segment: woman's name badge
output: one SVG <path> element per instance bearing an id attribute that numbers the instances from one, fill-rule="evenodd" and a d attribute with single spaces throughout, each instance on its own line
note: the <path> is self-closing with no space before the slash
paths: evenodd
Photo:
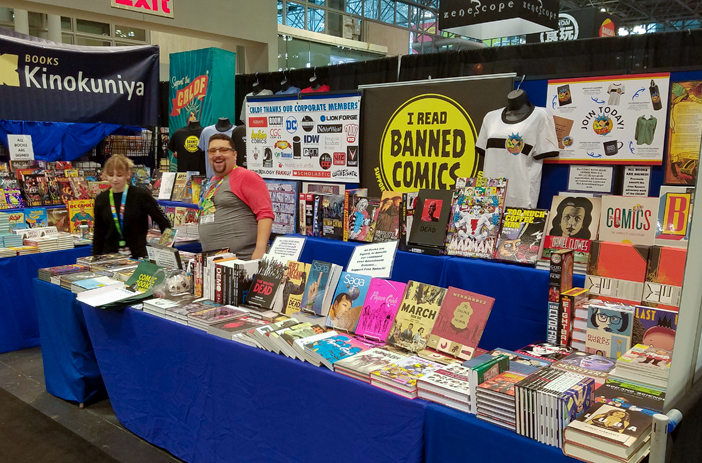
<path id="1" fill-rule="evenodd" d="M 214 223 L 215 215 L 213 214 L 206 214 L 208 215 L 201 216 L 200 221 L 201 224 L 209 224 Z"/>

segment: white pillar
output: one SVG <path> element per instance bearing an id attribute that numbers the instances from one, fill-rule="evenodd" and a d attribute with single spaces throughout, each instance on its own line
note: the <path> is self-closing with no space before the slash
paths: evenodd
<path id="1" fill-rule="evenodd" d="M 15 31 L 20 33 L 29 34 L 28 11 L 24 10 L 14 9 L 14 19 Z"/>
<path id="2" fill-rule="evenodd" d="M 48 14 L 48 40 L 60 43 L 62 42 L 61 25 L 61 19 L 60 15 Z"/>

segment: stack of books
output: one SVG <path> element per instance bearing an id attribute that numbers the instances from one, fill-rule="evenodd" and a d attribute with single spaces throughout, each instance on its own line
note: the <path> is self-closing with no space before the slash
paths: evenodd
<path id="1" fill-rule="evenodd" d="M 12 257 L 17 256 L 17 252 L 15 250 L 4 247 L 0 247 L 0 258 L 5 257 Z"/>
<path id="2" fill-rule="evenodd" d="M 470 413 L 470 396 L 469 377 L 471 370 L 463 366 L 459 363 L 453 363 L 448 365 L 440 367 L 429 373 L 423 376 L 417 380 L 418 396 L 420 398 L 442 404 L 458 410 Z"/>
<path id="3" fill-rule="evenodd" d="M 338 335 L 329 337 L 305 344 L 305 352 L 306 356 L 311 358 L 333 371 L 333 364 L 338 361 L 356 354 L 371 348 L 370 344 L 355 338 L 351 335 L 343 334 L 336 334 Z"/>
<path id="4" fill-rule="evenodd" d="M 366 383 L 370 383 L 370 374 L 374 371 L 402 360 L 408 356 L 388 350 L 382 347 L 376 347 L 365 351 L 361 352 L 341 360 L 334 364 L 334 371 L 344 375 L 350 377 L 360 380 Z"/>
<path id="5" fill-rule="evenodd" d="M 68 233 L 63 233 L 61 232 L 56 235 L 57 246 L 59 250 L 71 249 L 75 247 L 74 244 L 72 235 Z"/>
<path id="6" fill-rule="evenodd" d="M 190 299 L 190 303 L 176 307 L 169 308 L 165 310 L 165 318 L 181 324 L 188 325 L 189 315 L 193 313 L 200 312 L 205 310 L 223 306 L 209 299 L 202 299 L 192 300 L 195 296 L 188 294 L 185 296 L 181 296 L 185 300 Z"/>
<path id="7" fill-rule="evenodd" d="M 43 268 L 38 270 L 38 278 L 43 281 L 51 283 L 51 276 L 65 275 L 75 273 L 83 272 L 89 270 L 87 266 L 79 264 L 73 264 L 71 265 L 67 265 L 47 268 Z"/>
<path id="8" fill-rule="evenodd" d="M 488 380 L 477 386 L 476 393 L 477 410 L 475 412 L 477 418 L 490 422 L 497 425 L 514 431 L 516 426 L 516 407 L 514 386 L 527 377 L 527 375 L 508 370 Z"/>
<path id="9" fill-rule="evenodd" d="M 71 273 L 73 274 L 58 275 L 51 278 L 52 283 L 60 285 L 64 289 L 70 291 L 72 283 L 82 280 L 95 278 L 102 275 L 89 271 L 83 271 L 85 272 Z"/>
<path id="10" fill-rule="evenodd" d="M 413 399 L 418 396 L 417 380 L 436 369 L 444 366 L 439 363 L 423 359 L 417 356 L 410 356 L 392 364 L 374 371 L 370 375 L 372 385 L 407 398 Z"/>
<path id="11" fill-rule="evenodd" d="M 21 244 L 17 245 L 6 245 L 4 246 L 13 250 L 20 256 L 39 253 L 39 249 L 34 246 L 25 246 Z M 20 244 L 21 242 L 21 236 L 20 238 Z"/>
<path id="12" fill-rule="evenodd" d="M 43 236 L 45 237 L 29 238 L 24 240 L 25 244 L 29 246 L 36 246 L 40 253 L 57 251 L 59 249 L 57 240 L 55 236 Z"/>
<path id="13" fill-rule="evenodd" d="M 154 298 L 143 301 L 143 311 L 150 314 L 163 318 L 169 318 L 166 312 L 171 309 L 182 307 L 187 305 L 194 301 L 197 297 L 190 295 L 177 298 Z M 187 319 L 186 321 L 182 324 L 187 324 Z"/>
<path id="14" fill-rule="evenodd" d="M 200 311 L 192 312 L 187 315 L 187 324 L 193 327 L 207 332 L 209 327 L 216 324 L 243 316 L 248 314 L 248 311 L 230 306 L 219 306 L 205 309 Z"/>
<path id="15" fill-rule="evenodd" d="M 553 367 L 560 370 L 571 372 L 591 378 L 594 380 L 597 387 L 601 386 L 607 380 L 608 376 L 615 366 L 615 361 L 606 357 L 599 355 L 576 351 L 554 364 Z"/>
<path id="16" fill-rule="evenodd" d="M 477 386 L 507 370 L 510 365 L 509 355 L 500 354 L 494 355 L 486 353 L 465 362 L 462 365 L 470 370 L 469 379 L 470 389 L 471 413 L 475 413 L 477 409 Z"/>
<path id="17" fill-rule="evenodd" d="M 236 318 L 218 322 L 207 327 L 208 333 L 222 338 L 237 341 L 255 347 L 260 346 L 254 340 L 252 336 L 249 332 L 257 328 L 270 324 L 270 322 L 251 316 L 245 315 Z"/>
<path id="18" fill-rule="evenodd" d="M 561 448 L 563 444 L 563 429 L 581 413 L 591 406 L 594 400 L 594 379 L 550 367 L 540 369 L 514 386 L 516 409 L 516 433 L 549 445 Z"/>
<path id="19" fill-rule="evenodd" d="M 2 242 L 3 246 L 7 248 L 16 247 L 24 247 L 23 239 L 21 235 L 13 234 L 2 235 Z M 38 249 L 35 251 L 38 252 Z"/>
<path id="20" fill-rule="evenodd" d="M 72 282 L 70 289 L 73 293 L 77 294 L 82 292 L 120 283 L 120 281 L 115 280 L 107 276 L 100 276 L 95 278 L 85 279 Z"/>
<path id="21" fill-rule="evenodd" d="M 616 369 L 612 372 L 611 376 L 615 378 L 632 381 L 657 388 L 666 389 L 667 387 L 672 355 L 672 351 L 667 350 L 657 347 L 652 347 L 642 344 L 637 344 L 616 360 Z"/>
<path id="22" fill-rule="evenodd" d="M 128 257 L 119 253 L 113 253 L 111 254 L 98 255 L 81 257 L 76 260 L 76 263 L 81 264 L 90 265 L 110 262 L 127 258 Z"/>

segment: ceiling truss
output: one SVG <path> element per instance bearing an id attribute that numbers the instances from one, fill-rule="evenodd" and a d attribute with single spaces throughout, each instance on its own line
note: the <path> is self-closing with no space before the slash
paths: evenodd
<path id="1" fill-rule="evenodd" d="M 668 30 L 673 30 L 697 27 L 702 19 L 702 0 L 561 0 L 561 11 L 565 12 L 576 9 L 595 7 L 600 9 L 604 8 L 610 13 L 621 18 L 621 26 L 630 29 L 636 26 L 656 23 L 661 24 Z"/>

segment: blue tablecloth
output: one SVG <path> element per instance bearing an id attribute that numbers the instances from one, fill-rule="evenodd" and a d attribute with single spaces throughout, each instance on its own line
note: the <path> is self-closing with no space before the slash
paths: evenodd
<path id="1" fill-rule="evenodd" d="M 495 302 L 479 346 L 484 349 L 492 349 L 498 347 L 509 349 L 516 349 L 530 343 L 546 340 L 546 335 L 548 304 L 548 286 L 549 272 L 541 269 L 478 259 L 459 258 L 455 257 L 446 262 L 441 283 L 443 287 L 453 286 L 495 298 Z M 584 286 L 584 275 L 574 275 L 574 286 Z"/>
<path id="2" fill-rule="evenodd" d="M 474 416 L 437 404 L 432 403 L 427 406 L 425 426 L 425 445 L 426 463 L 464 463 L 468 462 L 491 463 L 517 462 L 522 463 L 575 463 L 580 462 L 564 455 L 560 449 L 546 445 L 517 434 L 511 431 L 478 419 Z"/>
<path id="3" fill-rule="evenodd" d="M 91 251 L 90 245 L 67 250 L 5 258 L 0 258 L 0 293 L 2 297 L 0 304 L 0 353 L 13 351 L 38 346 L 40 339 L 32 281 L 37 275 L 38 269 L 75 263 L 77 258 L 90 255 Z"/>
<path id="4" fill-rule="evenodd" d="M 101 372 L 116 416 L 125 427 L 139 436 L 189 462 L 335 462 L 419 462 L 423 460 L 425 402 L 409 400 L 319 367 L 219 338 L 195 329 L 130 309 L 119 312 L 106 312 L 83 305 L 83 312 Z"/>
<path id="5" fill-rule="evenodd" d="M 46 390 L 53 395 L 66 400 L 84 403 L 94 396 L 104 393 L 104 386 L 86 326 L 82 309 L 74 294 L 56 285 L 39 280 L 36 277 L 33 281 L 38 321 L 40 331 Z"/>
<path id="6" fill-rule="evenodd" d="M 190 242 L 178 244 L 178 243 L 174 244 L 174 247 L 181 251 L 189 252 L 194 253 L 202 253 L 202 248 L 201 244 L 198 240 L 197 242 Z"/>

